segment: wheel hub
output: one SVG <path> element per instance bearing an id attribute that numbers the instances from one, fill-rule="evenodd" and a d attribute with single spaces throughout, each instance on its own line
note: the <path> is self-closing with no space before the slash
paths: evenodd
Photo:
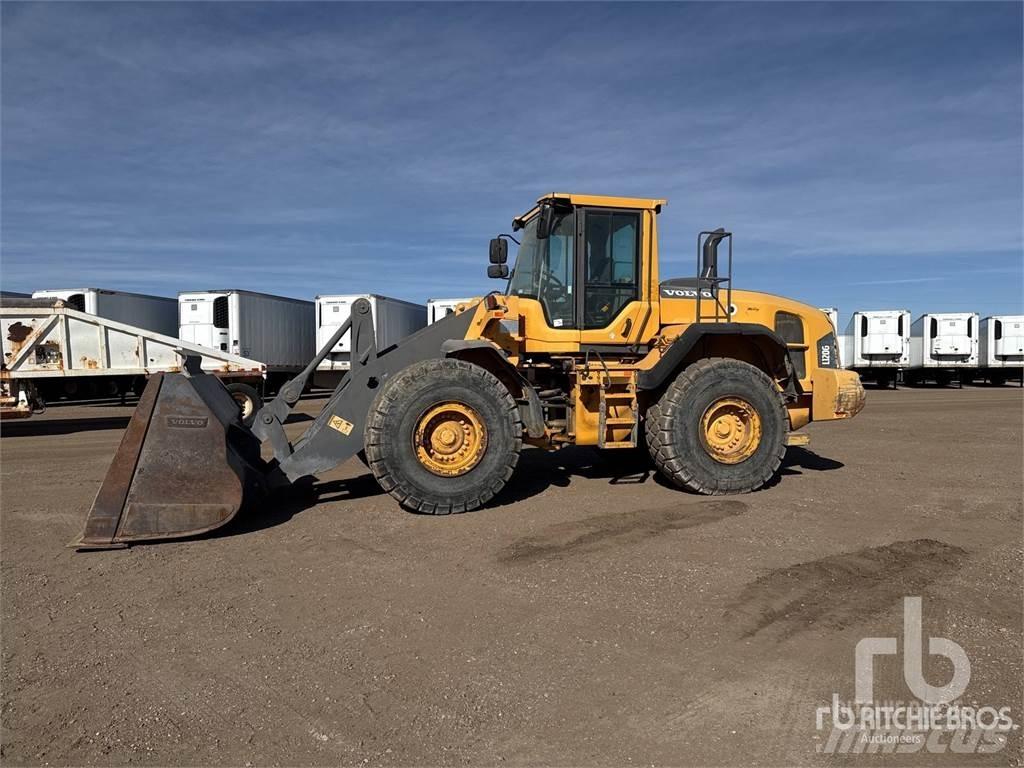
<path id="1" fill-rule="evenodd" d="M 232 393 L 233 399 L 238 403 L 242 418 L 245 419 L 252 415 L 254 408 L 254 404 L 252 400 L 244 394 L 240 393 Z"/>
<path id="2" fill-rule="evenodd" d="M 754 454 L 760 443 L 762 433 L 760 416 L 750 403 L 740 397 L 724 397 L 713 402 L 705 411 L 702 418 L 700 434 L 702 443 L 707 453 L 718 462 L 725 464 L 738 464 Z"/>
<path id="3" fill-rule="evenodd" d="M 418 459 L 423 467 L 436 475 L 450 477 L 465 474 L 478 464 L 486 448 L 487 442 L 487 433 L 482 420 L 475 410 L 469 406 L 459 402 L 447 402 L 431 407 L 420 416 L 414 435 L 414 445 Z"/>

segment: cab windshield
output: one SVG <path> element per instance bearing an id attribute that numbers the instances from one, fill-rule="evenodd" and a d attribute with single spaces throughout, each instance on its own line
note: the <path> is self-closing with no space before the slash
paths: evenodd
<path id="1" fill-rule="evenodd" d="M 571 210 L 554 218 L 550 236 L 542 241 L 536 237 L 537 221 L 536 216 L 525 225 L 514 269 L 508 287 L 508 294 L 538 300 L 544 309 L 547 321 L 551 327 L 574 327 L 573 294 L 575 225 L 575 214 Z"/>

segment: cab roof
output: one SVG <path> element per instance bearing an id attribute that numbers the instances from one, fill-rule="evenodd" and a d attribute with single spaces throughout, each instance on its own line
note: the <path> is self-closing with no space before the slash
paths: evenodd
<path id="1" fill-rule="evenodd" d="M 552 192 L 541 196 L 537 201 L 538 205 L 544 201 L 554 199 L 566 200 L 575 206 L 590 206 L 654 210 L 658 212 L 666 203 L 665 199 L 636 198 Z"/>
<path id="2" fill-rule="evenodd" d="M 652 210 L 659 213 L 668 200 L 663 199 L 635 198 L 552 192 L 539 197 L 535 206 L 512 220 L 514 229 L 522 226 L 538 212 L 542 203 L 553 200 L 565 201 L 574 206 L 586 206 L 646 210 Z"/>

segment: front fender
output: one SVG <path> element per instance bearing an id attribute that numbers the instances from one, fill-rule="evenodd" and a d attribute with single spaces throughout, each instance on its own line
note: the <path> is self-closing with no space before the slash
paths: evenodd
<path id="1" fill-rule="evenodd" d="M 528 435 L 532 438 L 543 437 L 546 429 L 541 401 L 535 389 L 510 362 L 506 352 L 493 342 L 484 339 L 468 340 L 451 339 L 442 344 L 442 354 L 446 357 L 454 357 L 466 360 L 487 369 L 505 384 L 517 401 L 522 419 Z"/>

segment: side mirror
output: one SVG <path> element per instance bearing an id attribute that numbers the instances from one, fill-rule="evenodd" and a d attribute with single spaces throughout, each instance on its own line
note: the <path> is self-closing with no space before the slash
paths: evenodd
<path id="1" fill-rule="evenodd" d="M 487 274 L 489 278 L 502 279 L 507 279 L 509 275 L 509 267 L 505 264 L 493 264 L 489 266 L 488 265 Z"/>
<path id="2" fill-rule="evenodd" d="M 508 255 L 508 242 L 502 238 L 495 238 L 490 240 L 489 249 L 489 260 L 491 264 L 506 264 Z"/>
<path id="3" fill-rule="evenodd" d="M 549 203 L 542 206 L 538 215 L 536 234 L 536 239 L 546 239 L 550 237 L 553 220 L 554 209 Z"/>

